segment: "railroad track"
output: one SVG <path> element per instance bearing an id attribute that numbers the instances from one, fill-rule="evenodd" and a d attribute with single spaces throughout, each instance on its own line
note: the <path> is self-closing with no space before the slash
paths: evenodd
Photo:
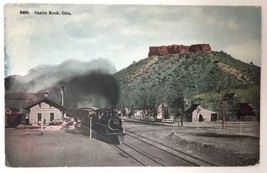
<path id="1" fill-rule="evenodd" d="M 125 154 L 134 160 L 141 166 L 165 166 L 165 165 L 155 159 L 136 147 L 129 144 L 125 142 L 123 142 L 123 144 L 119 146 L 117 145 L 113 145 Z"/>
<path id="2" fill-rule="evenodd" d="M 125 142 L 120 146 L 115 146 L 118 148 L 124 153 L 136 161 L 142 166 L 179 166 L 181 163 L 181 166 L 217 166 L 217 165 L 196 157 L 177 149 L 171 147 L 164 144 L 151 139 L 136 133 L 128 130 L 126 130 L 128 139 L 130 141 L 132 141 L 131 144 Z M 179 164 L 175 165 L 172 165 L 175 163 L 167 163 L 163 156 L 163 158 L 159 158 L 159 157 L 165 155 L 166 159 L 167 158 L 172 161 L 175 160 Z M 139 141 L 139 145 L 134 145 L 135 141 L 133 140 L 135 140 Z M 146 145 L 148 150 L 151 150 L 149 151 L 145 151 L 147 150 L 143 148 L 140 146 L 144 146 Z M 162 153 L 157 155 L 155 153 Z M 173 159 L 169 159 L 169 158 L 173 158 Z"/>

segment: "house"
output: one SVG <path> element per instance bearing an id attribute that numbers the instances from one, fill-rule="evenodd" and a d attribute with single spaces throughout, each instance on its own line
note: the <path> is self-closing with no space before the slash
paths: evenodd
<path id="1" fill-rule="evenodd" d="M 256 113 L 256 112 L 252 106 L 247 103 L 237 103 L 237 119 L 240 120 L 244 120 L 259 119 L 259 117 Z"/>
<path id="2" fill-rule="evenodd" d="M 160 104 L 157 109 L 157 120 L 161 120 L 168 117 L 169 113 L 169 106 L 164 102 Z"/>
<path id="3" fill-rule="evenodd" d="M 213 121 L 217 121 L 218 117 L 218 113 L 214 111 L 201 107 L 200 104 L 192 104 L 190 108 L 187 110 L 185 112 L 187 116 L 187 120 L 190 122 L 204 122 L 202 121 L 208 122 Z"/>
<path id="4" fill-rule="evenodd" d="M 10 107 L 5 109 L 5 125 L 9 127 L 15 127 L 19 124 L 21 124 L 25 116 L 24 116 L 27 112 L 25 110 L 18 108 Z"/>
<path id="5" fill-rule="evenodd" d="M 33 103 L 33 100 L 36 100 L 42 96 L 38 93 L 21 93 L 5 92 L 5 126 L 10 127 L 16 127 L 17 125 L 25 123 L 27 120 L 25 115 L 28 113 L 24 108 L 24 107 Z"/>
<path id="6" fill-rule="evenodd" d="M 146 113 L 146 111 L 144 110 L 135 110 L 134 112 L 134 116 L 139 117 L 143 117 Z"/>
<path id="7" fill-rule="evenodd" d="M 26 115 L 26 119 L 28 119 L 28 123 L 26 120 L 26 124 L 37 124 L 41 122 L 44 118 L 47 124 L 55 119 L 63 119 L 66 111 L 67 109 L 66 107 L 59 104 L 48 98 L 48 96 L 46 92 L 45 97 L 35 101 L 31 104 L 24 108 L 29 112 Z"/>

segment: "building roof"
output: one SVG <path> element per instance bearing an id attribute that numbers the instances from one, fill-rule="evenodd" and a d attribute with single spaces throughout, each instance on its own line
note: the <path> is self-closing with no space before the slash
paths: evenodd
<path id="1" fill-rule="evenodd" d="M 189 113 L 190 114 L 196 109 L 200 106 L 201 111 L 202 110 L 206 110 L 213 113 L 218 113 L 216 111 L 206 108 L 201 107 L 200 104 L 192 104 L 190 108 L 185 111 L 185 113 Z"/>
<path id="2" fill-rule="evenodd" d="M 6 108 L 5 110 L 5 114 L 8 115 L 22 115 L 27 113 L 28 112 L 23 109 L 17 108 Z"/>
<path id="3" fill-rule="evenodd" d="M 24 107 L 29 105 L 33 103 L 33 101 L 43 97 L 43 94 L 37 93 L 19 93 L 5 92 L 5 106 L 6 108 L 15 107 L 19 108 L 20 107 Z"/>
<path id="4" fill-rule="evenodd" d="M 238 114 L 241 116 L 247 116 L 245 115 L 250 116 L 256 116 L 255 111 L 254 113 L 254 108 L 250 105 L 247 103 L 237 103 L 238 105 Z"/>
<path id="5" fill-rule="evenodd" d="M 67 110 L 68 108 L 59 104 L 52 100 L 46 97 L 43 98 L 35 101 L 34 102 L 26 107 L 24 108 L 27 110 L 28 110 L 36 105 L 41 103 L 44 102 L 48 104 L 49 105 L 61 110 Z"/>
<path id="6" fill-rule="evenodd" d="M 79 108 L 80 107 L 76 108 L 73 109 L 89 110 L 90 111 L 91 110 L 95 111 L 100 110 L 99 108 L 95 107 L 83 107 Z"/>
<path id="7" fill-rule="evenodd" d="M 191 108 L 189 108 L 184 112 L 187 113 L 191 113 L 201 104 L 193 104 L 189 107 Z"/>

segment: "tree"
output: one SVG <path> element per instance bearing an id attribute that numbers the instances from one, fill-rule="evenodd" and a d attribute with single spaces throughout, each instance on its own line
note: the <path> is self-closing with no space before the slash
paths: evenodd
<path id="1" fill-rule="evenodd" d="M 170 88 L 172 91 L 172 95 L 169 95 L 168 98 L 169 105 L 171 105 L 172 109 L 177 113 L 178 113 L 178 109 L 182 110 L 181 111 L 181 126 L 183 126 L 184 118 L 184 111 L 185 107 L 186 99 L 184 95 L 185 88 L 184 87 L 186 83 L 185 81 L 178 81 L 180 82 L 172 81 L 174 82 L 170 84 Z M 179 126 L 179 123 L 178 124 Z"/>
<path id="2" fill-rule="evenodd" d="M 138 99 L 139 98 L 138 104 L 141 109 L 142 109 L 144 114 L 143 115 L 146 121 L 147 119 L 148 121 L 147 117 L 149 116 L 153 116 L 155 118 L 157 107 L 157 95 L 154 89 L 147 89 L 141 88 L 140 91 Z"/>
<path id="3" fill-rule="evenodd" d="M 220 109 L 220 113 L 222 121 L 222 129 L 225 129 L 225 120 L 224 107 L 224 103 L 223 96 L 221 92 L 218 92 L 220 97 L 219 103 Z"/>
<path id="4" fill-rule="evenodd" d="M 222 129 L 225 129 L 226 118 L 225 115 L 225 103 L 227 100 L 226 94 L 230 91 L 223 92 L 223 85 L 217 85 L 217 92 L 219 96 L 219 109 L 221 117 L 222 123 Z M 219 81 L 218 83 L 220 83 Z"/>
<path id="5" fill-rule="evenodd" d="M 138 100 L 139 102 L 138 97 L 138 92 L 133 88 L 127 85 L 124 86 L 126 87 L 122 90 L 121 90 L 119 103 L 118 104 L 119 107 L 123 109 L 126 108 L 131 108 L 136 107 Z"/>
<path id="6" fill-rule="evenodd" d="M 212 68 L 210 72 L 211 76 L 217 82 L 211 82 L 209 88 L 215 88 L 215 89 L 219 96 L 219 109 L 222 121 L 222 129 L 225 129 L 226 118 L 225 115 L 225 102 L 227 102 L 229 98 L 230 99 L 227 95 L 229 92 L 229 90 L 225 91 L 227 92 L 224 91 L 230 87 L 228 85 L 231 83 L 230 80 L 229 76 L 227 76 L 226 77 L 223 72 L 215 68 Z M 223 80 L 223 76 L 225 76 L 225 78 Z"/>
<path id="7" fill-rule="evenodd" d="M 226 120 L 225 105 L 228 101 L 231 101 L 235 99 L 236 95 L 235 93 L 230 93 L 228 89 L 226 92 L 222 92 L 222 91 L 219 92 L 220 98 L 219 102 L 220 104 L 219 103 L 220 107 L 220 112 L 222 119 L 222 129 L 225 129 Z"/>
<path id="8" fill-rule="evenodd" d="M 183 95 L 179 97 L 177 97 L 174 101 L 174 105 L 177 107 L 181 108 L 181 126 L 183 126 L 184 118 L 184 111 L 186 100 L 186 99 Z M 179 126 L 179 123 L 178 124 Z"/>

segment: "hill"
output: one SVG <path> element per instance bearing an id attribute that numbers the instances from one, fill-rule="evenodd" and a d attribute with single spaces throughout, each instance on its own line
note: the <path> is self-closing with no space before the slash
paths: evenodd
<path id="1" fill-rule="evenodd" d="M 259 108 L 260 86 L 260 68 L 252 64 L 248 64 L 234 58 L 224 52 L 209 51 L 211 52 L 193 52 L 177 54 L 170 54 L 162 56 L 151 56 L 132 64 L 128 67 L 114 74 L 115 78 L 118 80 L 121 91 L 120 101 L 119 102 L 120 106 L 140 108 L 145 104 L 144 102 L 154 102 L 156 105 L 163 101 L 170 103 L 172 103 L 176 97 L 184 97 L 191 102 L 202 101 L 206 106 L 216 110 L 218 109 L 218 102 L 219 96 L 218 92 L 235 92 L 238 96 L 237 101 L 251 103 L 254 107 Z"/>
<path id="2" fill-rule="evenodd" d="M 50 96 L 60 102 L 60 90 L 61 86 L 65 86 L 65 93 L 66 105 L 71 106 L 81 106 L 81 105 L 101 107 L 106 105 L 105 98 L 114 105 L 117 103 L 117 107 L 124 107 L 140 109 L 148 106 L 153 110 L 162 102 L 167 102 L 174 110 L 177 99 L 184 97 L 188 102 L 188 107 L 193 103 L 199 103 L 204 107 L 210 108 L 218 111 L 219 92 L 224 93 L 227 91 L 234 93 L 238 96 L 234 102 L 246 102 L 252 105 L 259 110 L 260 104 L 260 67 L 237 60 L 224 52 L 206 51 L 202 51 L 202 48 L 195 52 L 188 52 L 184 53 L 183 46 L 177 46 L 174 50 L 179 51 L 183 50 L 183 53 L 170 54 L 170 49 L 176 46 L 172 46 L 167 49 L 167 54 L 162 56 L 152 55 L 153 51 L 158 54 L 157 48 L 153 48 L 149 57 L 133 63 L 128 67 L 114 74 L 115 69 L 113 64 L 101 59 L 86 63 L 77 61 L 69 61 L 57 66 L 43 66 L 32 69 L 26 76 L 10 76 L 5 78 L 5 83 L 6 93 L 42 93 L 47 90 Z M 95 72 L 100 70 L 104 73 Z"/>

